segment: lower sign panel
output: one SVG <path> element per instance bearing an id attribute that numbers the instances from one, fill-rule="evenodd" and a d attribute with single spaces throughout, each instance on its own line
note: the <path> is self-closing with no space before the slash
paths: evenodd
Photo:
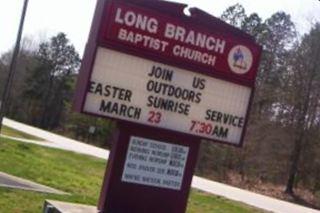
<path id="1" fill-rule="evenodd" d="M 205 138 L 238 145 L 240 144 L 247 115 L 247 111 L 252 90 L 251 88 L 182 69 L 100 47 L 98 49 L 87 91 L 83 111 L 89 113 L 101 116 L 109 117 L 185 133 Z"/>
<path id="2" fill-rule="evenodd" d="M 181 188 L 186 163 L 188 155 L 189 148 L 185 146 L 172 144 L 139 137 L 131 137 L 128 149 L 123 173 L 122 177 L 122 181 L 132 183 L 176 190 L 180 190 Z"/>

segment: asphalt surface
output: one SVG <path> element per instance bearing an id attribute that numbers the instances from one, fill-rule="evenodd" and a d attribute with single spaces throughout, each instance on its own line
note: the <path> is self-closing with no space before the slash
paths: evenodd
<path id="1" fill-rule="evenodd" d="M 220 183 L 196 176 L 193 177 L 192 186 L 193 188 L 198 189 L 205 192 L 224 197 L 231 200 L 239 201 L 258 208 L 273 212 L 282 213 L 320 213 L 320 211 L 277 199 L 255 193 L 245 190 Z M 67 138 L 24 124 L 6 118 L 2 121 L 5 125 L 18 130 L 44 139 L 48 143 L 43 143 L 38 141 L 34 141 L 28 140 L 27 143 L 34 143 L 42 146 L 51 147 L 67 150 L 88 155 L 93 156 L 107 160 L 109 156 L 109 151 Z"/>
<path id="2" fill-rule="evenodd" d="M 7 177 L 1 176 L 1 173 L 0 176 L 0 186 L 6 187 L 21 188 L 30 188 L 31 191 L 34 188 L 26 184 L 23 184 L 17 181 L 13 180 L 12 179 Z"/>
<path id="3" fill-rule="evenodd" d="M 18 189 L 24 190 L 28 190 L 46 193 L 65 194 L 67 194 L 66 193 L 52 188 L 47 186 L 42 185 L 31 181 L 14 176 L 6 173 L 0 172 L 0 187 Z"/>

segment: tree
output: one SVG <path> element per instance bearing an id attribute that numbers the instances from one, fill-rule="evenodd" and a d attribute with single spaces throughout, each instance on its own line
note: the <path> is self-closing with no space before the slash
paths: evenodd
<path id="1" fill-rule="evenodd" d="M 289 15 L 283 12 L 277 12 L 265 21 L 261 43 L 263 46 L 263 52 L 256 83 L 257 90 L 254 102 L 255 108 L 259 116 L 265 114 L 264 116 L 272 117 L 274 113 L 273 105 L 278 102 L 279 89 L 285 84 L 287 69 L 287 59 L 289 55 L 290 48 L 295 42 L 296 35 L 295 31 L 295 27 Z"/>
<path id="2" fill-rule="evenodd" d="M 23 39 L 22 46 L 19 56 L 17 69 L 17 73 L 13 82 L 13 89 L 10 96 L 10 105 L 7 116 L 16 120 L 52 130 L 68 136 L 101 146 L 106 146 L 106 139 L 114 127 L 114 122 L 104 119 L 96 118 L 73 112 L 71 109 L 73 94 L 74 96 L 75 83 L 80 62 L 79 56 L 64 34 L 60 33 L 48 40 L 43 40 L 40 42 L 26 38 Z M 10 61 L 12 50 L 0 56 L 0 87 L 5 79 Z M 89 128 L 95 126 L 95 133 L 89 133 Z"/>
<path id="3" fill-rule="evenodd" d="M 17 62 L 16 73 L 12 82 L 12 87 L 7 104 L 8 107 L 6 116 L 22 121 L 25 121 L 26 115 L 25 111 L 26 107 L 25 102 L 21 99 L 22 95 L 25 88 L 25 81 L 28 75 L 28 72 L 34 67 L 36 63 L 34 46 L 33 44 L 33 40 L 25 36 L 22 41 L 21 49 L 19 53 Z M 8 72 L 13 50 L 10 50 L 2 55 L 0 59 L 0 81 L 1 79 L 0 85 L 4 85 L 3 81 L 7 79 Z M 1 87 L 0 90 L 2 91 L 3 87 Z"/>
<path id="4" fill-rule="evenodd" d="M 305 155 L 307 156 L 315 150 L 309 150 L 310 144 L 308 141 L 316 137 L 315 133 L 319 133 L 316 128 L 319 127 L 320 107 L 320 60 L 320 46 L 319 42 L 320 32 L 320 24 L 316 24 L 309 34 L 305 35 L 302 40 L 301 44 L 298 44 L 292 52 L 291 57 L 289 70 L 287 87 L 282 100 L 285 106 L 281 108 L 281 118 L 286 118 L 286 124 L 291 126 L 295 133 L 294 136 L 294 144 L 291 155 L 291 162 L 288 180 L 286 186 L 286 192 L 293 195 L 293 189 L 299 169 L 299 165 L 304 150 L 308 150 Z M 313 159 L 307 163 L 313 165 Z M 310 137 L 311 134 L 315 137 Z"/>
<path id="5" fill-rule="evenodd" d="M 108 138 L 112 133 L 116 126 L 114 121 L 107 119 L 103 118 L 95 117 L 72 111 L 71 104 L 67 104 L 67 108 L 65 117 L 66 119 L 63 127 L 64 131 L 69 133 L 71 137 L 73 137 L 78 140 L 81 140 L 94 145 L 104 147 L 110 148 L 111 146 L 110 142 L 108 142 Z M 94 128 L 94 132 L 90 132 L 89 129 L 93 127 Z"/>
<path id="6" fill-rule="evenodd" d="M 38 116 L 31 122 L 43 128 L 47 128 L 51 129 L 57 127 L 61 121 L 62 115 L 66 101 L 71 99 L 72 95 L 72 85 L 74 80 L 73 75 L 77 72 L 80 65 L 80 58 L 73 45 L 69 44 L 69 41 L 64 33 L 59 33 L 58 35 L 51 38 L 49 42 L 44 42 L 40 44 L 39 49 L 36 55 L 38 66 L 32 70 L 31 74 L 26 82 L 27 88 L 25 91 L 25 97 L 29 102 L 31 106 L 31 113 Z"/>
<path id="7" fill-rule="evenodd" d="M 235 5 L 229 7 L 222 13 L 221 18 L 221 19 L 227 23 L 236 27 L 241 28 L 242 25 L 247 16 L 246 15 L 245 10 L 243 6 L 239 4 L 235 4 Z"/>

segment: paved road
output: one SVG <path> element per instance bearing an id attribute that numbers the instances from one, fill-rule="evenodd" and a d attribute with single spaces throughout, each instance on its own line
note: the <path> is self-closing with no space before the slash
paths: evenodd
<path id="1" fill-rule="evenodd" d="M 281 213 L 320 213 L 320 211 L 287 202 L 262 195 L 245 190 L 239 188 L 233 187 L 196 176 L 193 176 L 192 187 L 209 193 L 225 197 L 232 200 L 238 201 L 263 209 L 274 212 Z M 108 159 L 109 155 L 109 151 L 86 144 L 67 138 L 30 126 L 5 118 L 3 121 L 4 124 L 10 127 L 18 130 L 44 139 L 48 143 L 40 143 L 42 142 L 28 140 L 29 143 L 35 143 L 44 146 L 62 149 L 76 152 L 93 156 L 104 159 Z"/>
<path id="2" fill-rule="evenodd" d="M 21 183 L 21 182 L 16 181 L 11 178 L 1 175 L 1 172 L 0 175 L 0 186 L 7 187 L 12 187 L 23 188 L 21 187 L 25 188 L 29 188 L 31 189 L 33 188 L 29 186 L 29 185 Z"/>
<path id="3" fill-rule="evenodd" d="M 6 173 L 0 172 L 0 187 L 11 188 L 17 189 L 28 190 L 34 191 L 47 193 L 64 194 L 69 194 L 59 190 L 40 184 L 24 179 L 11 175 L 10 175 Z"/>
<path id="4" fill-rule="evenodd" d="M 46 143 L 30 140 L 26 140 L 26 142 L 30 143 L 34 143 L 39 145 L 66 150 L 89 155 L 104 159 L 108 159 L 109 155 L 109 151 L 107 150 L 96 147 L 71 139 L 55 134 L 24 124 L 5 118 L 3 120 L 3 124 L 10 127 L 26 133 L 37 137 L 42 138 L 46 141 Z"/>

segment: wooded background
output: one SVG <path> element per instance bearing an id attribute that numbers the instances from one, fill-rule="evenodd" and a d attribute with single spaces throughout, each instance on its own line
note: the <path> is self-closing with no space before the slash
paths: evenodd
<path id="1" fill-rule="evenodd" d="M 320 206 L 320 23 L 312 23 L 312 29 L 306 35 L 299 35 L 289 15 L 283 12 L 277 12 L 267 19 L 263 21 L 257 13 L 247 14 L 241 5 L 237 4 L 226 9 L 220 17 L 224 21 L 254 36 L 259 44 L 263 46 L 263 52 L 257 77 L 255 94 L 243 149 L 213 143 L 209 141 L 202 142 L 196 174 L 220 181 L 237 185 L 241 187 L 250 187 L 261 184 L 271 184 L 279 186 L 289 195 L 294 196 L 299 189 L 304 189 L 311 193 L 316 199 L 315 205 Z M 73 112 L 71 107 L 75 84 L 81 61 L 79 55 L 64 33 L 60 33 L 46 41 L 35 41 L 30 38 L 24 38 L 18 61 L 18 66 L 9 100 L 9 107 L 6 116 L 16 120 L 69 136 L 99 146 L 111 148 L 107 138 L 115 127 L 115 123 L 109 120 L 87 116 Z M 12 51 L 1 55 L 0 62 L 0 85 L 3 85 L 7 77 Z M 89 131 L 90 127 L 95 127 L 94 131 Z M 0 95 L 4 89 L 0 86 Z"/>

